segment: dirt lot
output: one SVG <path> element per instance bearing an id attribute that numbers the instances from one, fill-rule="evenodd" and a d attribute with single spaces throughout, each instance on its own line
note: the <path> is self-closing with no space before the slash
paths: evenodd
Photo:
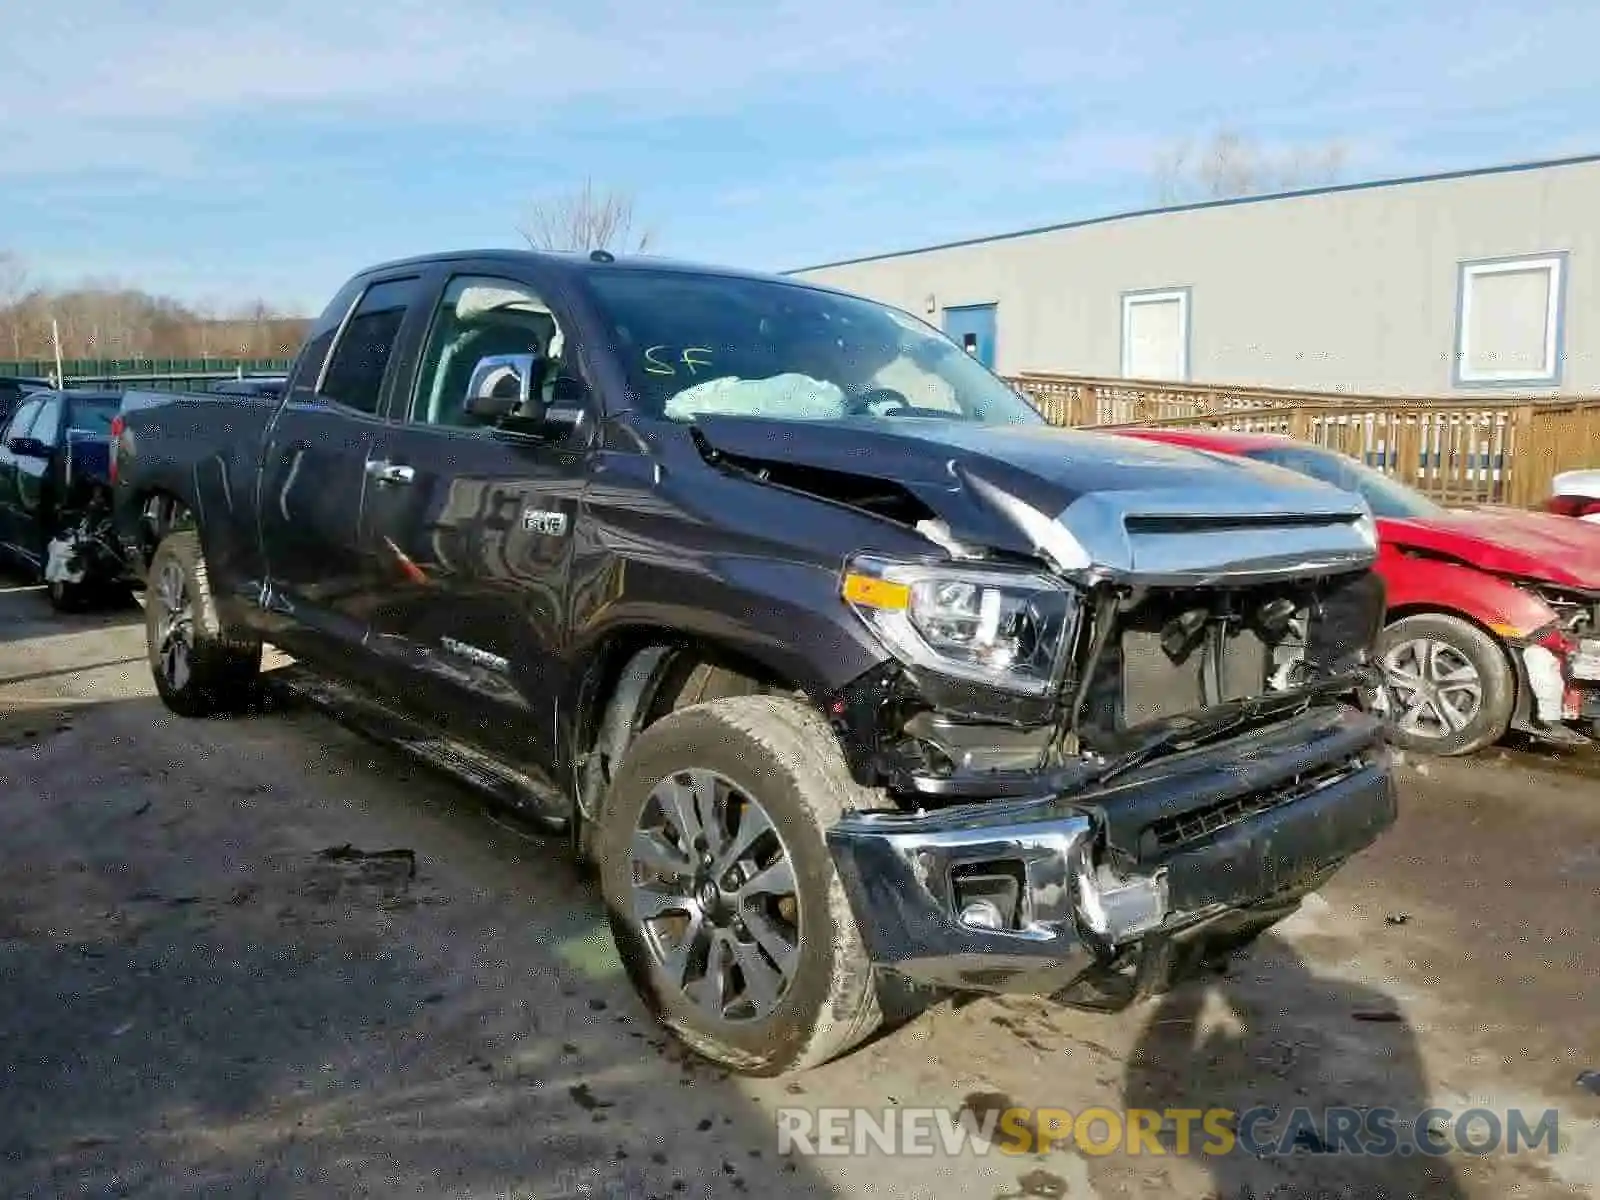
<path id="1" fill-rule="evenodd" d="M 553 846 L 495 820 L 465 791 L 294 707 L 237 721 L 183 722 L 152 699 L 136 610 L 76 620 L 52 618 L 38 591 L 10 588 L 0 605 L 0 1195 L 483 1196 L 806 1195 L 940 1197 L 1567 1197 L 1600 1191 L 1600 1098 L 1574 1084 L 1580 1071 L 1600 1068 L 1600 772 L 1519 753 L 1405 768 L 1400 826 L 1227 976 L 1113 1019 L 1073 1013 L 1028 1000 L 945 1004 L 847 1058 L 793 1082 L 740 1080 L 684 1058 L 644 1016 L 621 979 L 593 892 Z M 1302 1151 L 1290 1157 L 1095 1154 L 1067 1145 L 1044 1155 L 781 1157 L 774 1110 L 782 1106 L 1003 1106 L 1009 1103 L 1071 1109 L 1374 1106 L 1559 1112 L 1560 1151 L 1371 1158 Z M 410 850 L 415 857 L 358 859 L 339 848 Z"/>

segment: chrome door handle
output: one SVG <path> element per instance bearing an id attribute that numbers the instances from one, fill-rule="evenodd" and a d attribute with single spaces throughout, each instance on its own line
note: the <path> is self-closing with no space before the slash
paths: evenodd
<path id="1" fill-rule="evenodd" d="M 380 483 L 404 484 L 413 482 L 415 475 L 414 469 L 408 465 L 395 464 L 382 460 L 373 460 L 366 464 L 367 474 Z"/>

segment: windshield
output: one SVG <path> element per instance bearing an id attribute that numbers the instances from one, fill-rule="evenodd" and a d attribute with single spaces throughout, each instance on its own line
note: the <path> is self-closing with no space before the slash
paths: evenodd
<path id="1" fill-rule="evenodd" d="M 108 435 L 112 421 L 120 410 L 120 397 L 114 398 L 87 400 L 77 399 L 72 402 L 70 413 L 70 428 L 88 433 Z"/>
<path id="2" fill-rule="evenodd" d="M 1444 511 L 1418 492 L 1340 453 L 1312 447 L 1285 446 L 1247 451 L 1247 457 L 1285 467 L 1362 496 L 1377 517 L 1399 519 L 1441 516 Z"/>
<path id="3" fill-rule="evenodd" d="M 686 422 L 703 413 L 733 413 L 794 420 L 857 417 L 894 420 L 930 417 L 988 424 L 1045 424 L 1044 418 L 1025 399 L 940 332 L 906 313 L 869 301 L 782 282 L 663 270 L 621 269 L 589 273 L 586 279 L 644 412 Z"/>

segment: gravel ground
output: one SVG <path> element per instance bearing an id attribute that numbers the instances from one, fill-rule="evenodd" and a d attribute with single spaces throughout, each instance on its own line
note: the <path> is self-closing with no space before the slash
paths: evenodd
<path id="1" fill-rule="evenodd" d="M 1574 1197 L 1600 1190 L 1600 1099 L 1573 1082 L 1599 1065 L 1600 775 L 1594 759 L 1493 752 L 1471 762 L 1406 764 L 1400 825 L 1224 977 L 1108 1019 L 1018 999 L 942 1005 L 844 1059 L 793 1081 L 739 1080 L 684 1055 L 645 1016 L 621 977 L 594 892 L 553 844 L 497 819 L 461 788 L 294 705 L 242 719 L 193 722 L 171 717 L 152 696 L 137 608 L 88 618 L 54 618 L 36 590 L 0 587 L 0 1188 L 5 1196 L 692 1196 L 785 1195 L 947 1197 Z M 776 1108 L 850 1105 L 1002 1108 L 1010 1104 L 1086 1109 L 1357 1105 L 1560 1113 L 1560 1151 L 1423 1156 L 1098 1154 L 1066 1145 L 1043 1155 L 813 1156 L 779 1154 Z M 368 859 L 344 849 L 411 853 Z"/>

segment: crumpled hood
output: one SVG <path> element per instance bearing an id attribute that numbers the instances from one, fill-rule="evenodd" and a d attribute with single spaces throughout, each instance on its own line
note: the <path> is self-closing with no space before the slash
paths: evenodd
<path id="1" fill-rule="evenodd" d="M 782 464 L 898 482 L 938 515 L 959 541 L 1020 553 L 1042 553 L 1065 570 L 1138 577 L 1144 581 L 1200 583 L 1244 575 L 1310 575 L 1368 565 L 1376 552 L 1358 524 L 1366 509 L 1360 498 L 1295 472 L 1250 460 L 1054 426 L 991 425 L 917 418 L 798 421 L 700 414 L 694 424 L 711 448 L 748 464 Z"/>
<path id="2" fill-rule="evenodd" d="M 1600 527 L 1562 515 L 1483 504 L 1459 509 L 1438 517 L 1380 521 L 1384 542 L 1398 548 L 1411 548 L 1454 557 L 1488 571 L 1588 590 L 1600 590 Z"/>

